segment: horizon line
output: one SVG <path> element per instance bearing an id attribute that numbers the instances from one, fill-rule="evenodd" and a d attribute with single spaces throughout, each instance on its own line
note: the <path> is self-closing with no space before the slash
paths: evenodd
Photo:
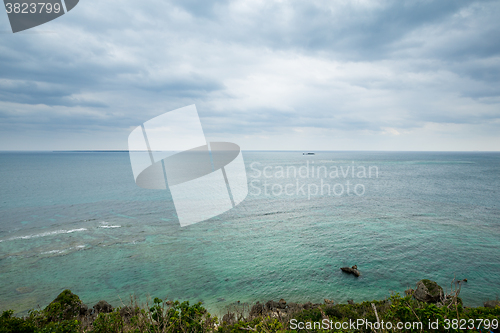
<path id="1" fill-rule="evenodd" d="M 268 150 L 260 149 L 252 149 L 244 150 L 242 149 L 243 152 L 467 152 L 496 153 L 500 153 L 500 150 L 355 150 L 353 149 L 349 150 L 289 150 L 285 149 L 281 150 L 273 149 Z M 0 153 L 11 152 L 54 152 L 52 153 L 77 152 L 83 153 L 85 152 L 94 153 L 119 152 L 128 154 L 129 150 L 119 149 L 98 149 L 94 150 L 90 149 L 72 150 L 63 149 L 59 150 L 29 150 L 0 150 Z"/>

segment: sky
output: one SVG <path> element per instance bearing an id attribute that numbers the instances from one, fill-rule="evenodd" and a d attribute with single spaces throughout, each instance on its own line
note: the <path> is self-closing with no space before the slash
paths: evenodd
<path id="1" fill-rule="evenodd" d="M 244 150 L 361 150 L 430 151 L 500 151 L 500 1 L 472 1 L 450 0 L 429 1 L 301 0 L 213 0 L 81 0 L 72 11 L 46 24 L 13 35 L 6 13 L 0 16 L 0 150 L 88 150 L 127 149 L 127 137 L 132 130 L 146 121 L 165 112 L 195 103 L 207 140 L 235 142 Z"/>

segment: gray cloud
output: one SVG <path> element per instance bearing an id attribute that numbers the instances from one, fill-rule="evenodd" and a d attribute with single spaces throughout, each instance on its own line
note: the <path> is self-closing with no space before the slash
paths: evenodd
<path id="1" fill-rule="evenodd" d="M 155 115 L 196 102 L 206 131 L 212 137 L 232 136 L 236 139 L 283 136 L 285 141 L 276 140 L 272 149 L 288 149 L 304 140 L 316 141 L 313 129 L 325 136 L 340 132 L 372 136 L 373 142 L 396 135 L 411 137 L 421 130 L 431 137 L 456 125 L 473 127 L 471 141 L 481 143 L 481 125 L 487 133 L 500 126 L 500 24 L 498 20 L 500 5 L 497 1 L 355 1 L 213 1 L 107 1 L 88 0 L 81 3 L 67 15 L 35 29 L 57 31 L 53 34 L 0 34 L 0 116 L 6 137 L 14 128 L 20 137 L 23 131 L 37 132 L 65 130 L 94 133 L 88 148 L 126 148 L 126 132 Z M 442 149 L 460 149 L 449 145 L 443 141 Z M 55 146 L 69 150 L 59 142 L 53 142 Z M 361 140 L 358 149 L 365 149 Z"/>

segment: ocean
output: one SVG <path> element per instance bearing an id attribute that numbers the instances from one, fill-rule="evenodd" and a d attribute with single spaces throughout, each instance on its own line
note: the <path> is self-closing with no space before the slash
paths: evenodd
<path id="1" fill-rule="evenodd" d="M 241 204 L 217 217 L 180 228 L 169 191 L 141 189 L 134 183 L 128 152 L 0 152 L 0 310 L 12 309 L 21 314 L 33 308 L 44 307 L 64 289 L 70 289 L 89 305 L 105 300 L 116 306 L 127 304 L 131 296 L 143 302 L 150 297 L 200 301 L 212 312 L 220 315 L 230 304 L 283 299 L 296 302 L 322 302 L 326 298 L 339 302 L 381 299 L 415 286 L 417 281 L 424 278 L 435 280 L 447 291 L 453 279 L 467 278 L 460 295 L 466 305 L 477 306 L 500 295 L 500 153 L 466 152 L 321 152 L 308 156 L 289 151 L 243 151 L 250 193 Z M 358 278 L 341 272 L 339 267 L 356 265 L 363 275 Z"/>

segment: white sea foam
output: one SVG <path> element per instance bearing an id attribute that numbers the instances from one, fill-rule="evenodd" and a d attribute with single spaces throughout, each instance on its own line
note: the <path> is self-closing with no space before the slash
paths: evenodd
<path id="1" fill-rule="evenodd" d="M 65 252 L 65 250 L 53 250 L 49 251 L 43 252 L 40 254 L 59 254 Z"/>
<path id="2" fill-rule="evenodd" d="M 62 254 L 66 252 L 70 251 L 74 249 L 78 250 L 86 247 L 84 246 L 86 245 L 77 245 L 79 246 L 71 247 L 66 249 L 58 250 L 52 250 L 40 253 L 43 254 Z"/>
<path id="3" fill-rule="evenodd" d="M 58 230 L 47 232 L 22 236 L 12 237 L 5 240 L 9 240 L 8 241 L 17 240 L 24 239 L 22 240 L 29 239 L 43 237 L 55 235 L 60 234 L 67 234 L 76 232 L 87 231 L 87 229 L 85 228 L 77 228 L 79 229 L 63 230 Z M 4 240 L 0 240 L 1 243 Z"/>
<path id="4" fill-rule="evenodd" d="M 104 225 L 100 226 L 100 228 L 119 228 L 122 226 L 118 225 Z"/>

